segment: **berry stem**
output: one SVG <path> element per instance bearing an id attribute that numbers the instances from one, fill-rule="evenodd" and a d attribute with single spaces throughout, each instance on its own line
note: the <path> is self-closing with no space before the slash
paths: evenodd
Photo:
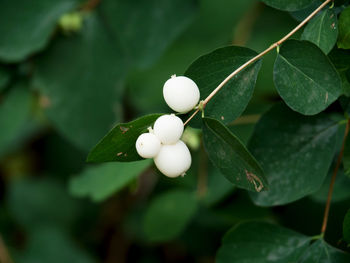
<path id="1" fill-rule="evenodd" d="M 245 63 L 234 71 L 223 80 L 207 97 L 203 102 L 203 108 L 205 108 L 206 104 L 222 89 L 225 84 L 244 69 L 264 56 L 274 49 L 279 47 L 279 46 L 293 35 L 308 22 L 319 12 L 329 3 L 333 1 L 334 0 L 326 0 L 306 18 L 291 31 L 285 36 L 278 41 L 273 44 L 269 47 L 256 56 Z M 188 119 L 184 124 L 185 125 L 199 112 L 198 108 Z"/>
<path id="2" fill-rule="evenodd" d="M 350 119 L 348 119 L 347 123 L 340 152 L 338 156 L 336 165 L 334 169 L 329 188 L 324 214 L 323 221 L 321 229 L 321 234 L 323 237 L 326 231 L 329 214 L 330 207 L 334 186 L 335 180 L 341 163 L 343 156 L 345 144 L 347 137 L 349 133 L 350 123 Z"/>
<path id="3" fill-rule="evenodd" d="M 195 116 L 200 110 L 198 107 L 193 114 L 185 121 L 184 126 L 186 126 L 190 121 L 194 116 L 195 118 Z"/>

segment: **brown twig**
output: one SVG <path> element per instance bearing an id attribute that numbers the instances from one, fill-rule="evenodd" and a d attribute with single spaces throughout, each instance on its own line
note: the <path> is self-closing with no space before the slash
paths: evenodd
<path id="1" fill-rule="evenodd" d="M 255 23 L 259 17 L 263 10 L 265 6 L 262 2 L 257 2 L 252 5 L 252 6 L 248 11 L 238 23 L 235 29 L 235 31 L 232 43 L 233 45 L 244 46 L 250 38 Z"/>
<path id="2" fill-rule="evenodd" d="M 195 118 L 195 116 L 200 110 L 201 109 L 196 109 L 194 113 L 185 121 L 184 125 L 185 127 L 194 116 Z"/>
<path id="3" fill-rule="evenodd" d="M 13 263 L 13 261 L 10 255 L 3 239 L 1 235 L 0 236 L 0 262 L 3 263 Z"/>
<path id="4" fill-rule="evenodd" d="M 223 80 L 207 97 L 202 103 L 202 107 L 203 111 L 204 109 L 207 104 L 230 80 L 244 69 L 253 63 L 257 61 L 265 55 L 274 49 L 278 47 L 284 42 L 288 39 L 294 34 L 308 22 L 320 11 L 329 3 L 333 1 L 334 0 L 326 0 L 315 10 L 306 18 L 291 31 L 285 36 L 278 41 L 273 44 L 269 47 L 253 58 L 248 61 L 238 68 Z M 199 112 L 198 108 L 189 118 L 185 123 L 184 125 L 185 125 Z"/>
<path id="5" fill-rule="evenodd" d="M 321 235 L 324 235 L 325 231 L 326 231 L 329 214 L 330 207 L 334 186 L 335 180 L 341 163 L 343 156 L 345 143 L 349 132 L 350 122 L 350 118 L 347 122 L 343 140 L 341 148 L 339 155 L 337 159 L 336 165 L 334 170 L 333 173 L 330 184 L 324 214 L 323 221 L 321 229 Z"/>
<path id="6" fill-rule="evenodd" d="M 80 8 L 84 11 L 90 11 L 96 8 L 101 1 L 102 0 L 90 0 L 88 1 Z"/>

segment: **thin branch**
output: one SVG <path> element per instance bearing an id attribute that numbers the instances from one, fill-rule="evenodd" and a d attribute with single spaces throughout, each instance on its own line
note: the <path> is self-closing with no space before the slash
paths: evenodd
<path id="1" fill-rule="evenodd" d="M 341 148 L 333 174 L 332 176 L 326 203 L 321 231 L 321 235 L 324 235 L 325 231 L 326 231 L 329 214 L 330 207 L 334 186 L 335 180 L 341 163 L 343 156 L 345 143 L 349 132 L 350 122 L 350 118 L 347 122 L 343 140 Z"/>
<path id="2" fill-rule="evenodd" d="M 261 58 L 268 53 L 279 46 L 294 34 L 308 22 L 319 12 L 329 3 L 333 1 L 334 0 L 327 0 L 324 2 L 296 27 L 285 36 L 283 38 L 276 42 L 256 56 L 248 61 L 238 68 L 223 80 L 208 96 L 202 103 L 204 109 L 206 105 L 223 87 L 226 84 L 235 76 L 239 73 L 244 69 Z M 197 114 L 199 110 L 197 109 L 190 117 L 185 123 L 185 125 Z"/>
<path id="3" fill-rule="evenodd" d="M 5 243 L 1 235 L 0 236 L 0 262 L 3 263 L 13 263 L 13 261 L 9 253 Z"/>
<path id="4" fill-rule="evenodd" d="M 199 111 L 201 109 L 196 109 L 196 111 L 188 118 L 184 124 L 185 127 L 194 116 L 195 118 L 195 116 Z"/>
<path id="5" fill-rule="evenodd" d="M 81 8 L 83 11 L 90 11 L 94 9 L 100 4 L 101 0 L 91 0 L 87 1 Z"/>
<path id="6" fill-rule="evenodd" d="M 239 22 L 236 27 L 232 43 L 233 45 L 244 46 L 250 38 L 253 28 L 256 22 L 263 10 L 265 6 L 262 2 L 257 2 L 252 5 L 252 6 Z"/>

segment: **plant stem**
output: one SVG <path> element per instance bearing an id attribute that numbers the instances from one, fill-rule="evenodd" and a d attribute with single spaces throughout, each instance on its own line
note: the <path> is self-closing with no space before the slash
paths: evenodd
<path id="1" fill-rule="evenodd" d="M 254 26 L 256 22 L 263 10 L 265 6 L 264 4 L 260 2 L 255 2 L 252 6 L 248 11 L 238 23 L 235 29 L 235 32 L 232 43 L 233 45 L 244 46 L 248 40 L 249 40 Z"/>
<path id="2" fill-rule="evenodd" d="M 337 159 L 337 162 L 332 176 L 326 203 L 321 231 L 321 235 L 323 236 L 326 230 L 327 226 L 331 201 L 332 196 L 334 187 L 335 180 L 343 157 L 345 143 L 349 132 L 350 122 L 350 118 L 347 122 L 343 140 L 341 149 L 339 155 Z"/>
<path id="3" fill-rule="evenodd" d="M 13 263 L 13 261 L 10 255 L 3 239 L 1 235 L 0 236 L 0 262 L 3 263 Z"/>
<path id="4" fill-rule="evenodd" d="M 268 53 L 279 46 L 288 39 L 294 34 L 308 22 L 320 11 L 329 3 L 333 1 L 334 0 L 326 0 L 315 10 L 297 26 L 285 36 L 278 41 L 273 44 L 269 47 L 256 56 L 245 63 L 234 71 L 221 82 L 207 97 L 202 103 L 204 109 L 206 105 L 223 87 L 226 84 L 235 76 L 239 73 L 244 69 L 261 58 Z M 184 125 L 185 125 L 199 112 L 198 108 L 188 119 L 185 123 Z"/>
<path id="5" fill-rule="evenodd" d="M 194 116 L 195 118 L 195 116 L 199 111 L 201 109 L 196 109 L 192 115 L 185 121 L 184 125 L 185 127 Z"/>
<path id="6" fill-rule="evenodd" d="M 88 1 L 80 8 L 84 11 L 90 11 L 96 8 L 99 4 L 101 0 L 90 0 Z"/>

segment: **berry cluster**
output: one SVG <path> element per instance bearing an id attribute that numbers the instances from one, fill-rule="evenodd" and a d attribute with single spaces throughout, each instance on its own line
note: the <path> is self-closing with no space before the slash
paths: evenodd
<path id="1" fill-rule="evenodd" d="M 157 168 L 165 175 L 173 178 L 181 175 L 183 176 L 190 167 L 192 161 L 190 152 L 185 143 L 180 140 L 184 130 L 184 125 L 181 119 L 174 114 L 163 115 L 156 120 L 153 127 L 148 128 L 149 132 L 141 134 L 136 141 L 136 149 L 139 155 L 144 158 L 154 158 L 154 162 Z M 173 75 L 164 85 L 163 90 L 163 96 L 168 106 L 179 113 L 186 113 L 194 108 L 198 104 L 200 96 L 199 89 L 194 81 L 186 77 Z"/>

